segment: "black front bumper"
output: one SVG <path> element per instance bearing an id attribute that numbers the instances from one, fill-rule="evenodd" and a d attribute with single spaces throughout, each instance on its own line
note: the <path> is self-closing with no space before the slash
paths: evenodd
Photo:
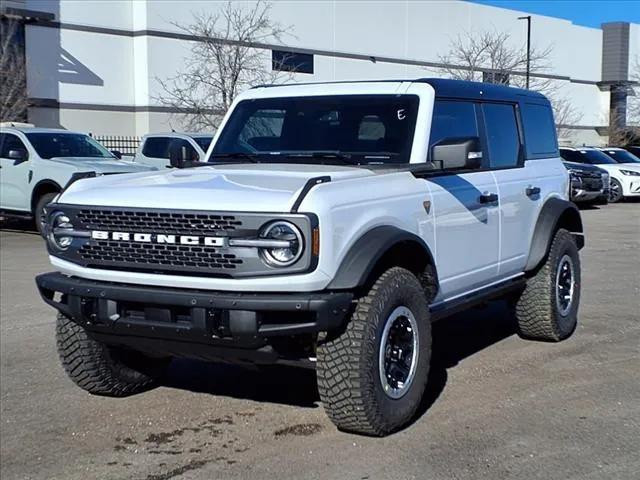
<path id="1" fill-rule="evenodd" d="M 94 281 L 68 276 L 58 273 L 49 273 L 36 276 L 36 283 L 44 301 L 104 341 L 136 347 L 145 345 L 144 339 L 158 341 L 145 343 L 154 344 L 155 353 L 173 354 L 172 348 L 167 342 L 229 348 L 259 349 L 269 344 L 274 337 L 301 335 L 333 330 L 341 327 L 349 310 L 353 295 L 347 292 L 295 293 L 235 293 L 155 287 Z"/>

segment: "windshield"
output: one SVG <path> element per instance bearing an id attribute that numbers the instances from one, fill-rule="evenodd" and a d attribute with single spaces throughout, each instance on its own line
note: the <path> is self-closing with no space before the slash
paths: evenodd
<path id="1" fill-rule="evenodd" d="M 204 152 L 207 152 L 213 138 L 213 136 L 201 136 L 197 137 L 192 137 L 193 139 L 200 147 Z"/>
<path id="2" fill-rule="evenodd" d="M 625 150 L 604 150 L 604 153 L 614 160 L 618 163 L 640 163 L 640 158 L 629 152 Z"/>
<path id="3" fill-rule="evenodd" d="M 234 110 L 215 145 L 210 161 L 228 161 L 230 157 L 240 161 L 303 163 L 318 163 L 333 162 L 355 164 L 408 163 L 410 155 L 418 107 L 418 97 L 414 95 L 338 95 L 247 100 L 240 102 Z"/>
<path id="4" fill-rule="evenodd" d="M 111 159 L 116 158 L 109 151 L 92 138 L 85 134 L 63 133 L 25 133 L 28 139 L 40 157 L 44 159 L 50 159 L 56 157 L 80 157 L 107 158 Z"/>

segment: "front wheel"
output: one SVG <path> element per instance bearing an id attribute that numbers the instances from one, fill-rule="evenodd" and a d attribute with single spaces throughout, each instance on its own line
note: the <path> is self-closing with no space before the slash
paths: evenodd
<path id="1" fill-rule="evenodd" d="M 609 199 L 609 203 L 615 203 L 619 201 L 623 198 L 623 191 L 621 183 L 615 178 L 611 178 L 610 181 Z"/>
<path id="2" fill-rule="evenodd" d="M 56 193 L 48 193 L 41 196 L 38 200 L 36 204 L 33 216 L 37 230 L 40 235 L 44 235 L 44 227 L 46 219 L 45 216 L 45 211 L 46 205 L 50 203 L 58 194 Z"/>
<path id="3" fill-rule="evenodd" d="M 84 329 L 60 313 L 57 318 L 56 335 L 57 347 L 60 359 L 65 370 L 70 379 L 78 386 L 84 390 L 95 395 L 118 397 L 128 396 L 152 388 L 164 374 L 170 362 L 170 358 L 152 358 L 144 356 L 140 353 L 106 345 L 99 342 L 90 337 Z"/>
<path id="4" fill-rule="evenodd" d="M 326 411 L 333 423 L 340 429 L 357 433 L 380 436 L 388 434 L 404 426 L 416 414 L 427 382 L 431 352 L 431 327 L 427 302 L 423 287 L 414 274 L 402 268 L 394 267 L 382 274 L 365 297 L 359 299 L 346 329 L 342 334 L 319 345 L 317 359 L 317 369 L 319 393 Z"/>

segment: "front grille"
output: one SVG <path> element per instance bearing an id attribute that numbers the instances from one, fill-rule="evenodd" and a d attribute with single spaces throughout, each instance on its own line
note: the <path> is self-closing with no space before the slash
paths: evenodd
<path id="1" fill-rule="evenodd" d="M 91 268 L 137 272 L 227 278 L 243 278 L 267 275 L 282 275 L 307 271 L 312 265 L 312 257 L 309 248 L 293 266 L 276 270 L 263 261 L 262 253 L 258 248 L 231 246 L 228 239 L 256 239 L 263 227 L 274 220 L 274 213 L 151 209 L 112 206 L 108 207 L 57 204 L 55 210 L 64 212 L 70 219 L 75 231 L 79 233 L 67 250 L 61 251 L 49 245 L 49 253 L 67 261 Z M 285 219 L 297 225 L 306 239 L 312 230 L 312 218 L 315 226 L 318 220 L 308 214 L 275 214 L 276 219 Z M 205 240 L 212 238 L 216 241 L 210 243 Z M 103 235 L 94 235 L 90 232 L 99 232 Z"/>
<path id="2" fill-rule="evenodd" d="M 244 262 L 235 255 L 228 253 L 224 253 L 220 250 L 207 247 L 184 245 L 164 245 L 115 241 L 93 241 L 82 246 L 77 253 L 90 264 L 96 262 L 103 264 L 120 265 L 124 262 L 134 266 L 149 268 L 158 267 L 174 267 L 179 268 L 184 267 L 188 268 L 199 267 L 209 269 L 234 269 Z"/>
<path id="3" fill-rule="evenodd" d="M 603 184 L 602 180 L 599 176 L 598 178 L 583 178 L 583 182 L 582 184 L 584 188 L 591 190 L 598 190 L 602 189 Z"/>
<path id="4" fill-rule="evenodd" d="M 82 209 L 76 214 L 83 227 L 89 230 L 118 231 L 129 231 L 141 233 L 156 233 L 161 232 L 167 234 L 196 235 L 211 234 L 217 231 L 231 232 L 242 227 L 242 222 L 232 215 L 227 215 L 200 213 L 168 212 L 112 210 L 98 210 Z"/>

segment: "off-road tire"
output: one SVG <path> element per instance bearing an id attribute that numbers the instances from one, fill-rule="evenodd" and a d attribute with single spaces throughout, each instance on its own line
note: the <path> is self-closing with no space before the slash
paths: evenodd
<path id="1" fill-rule="evenodd" d="M 43 216 L 46 205 L 52 201 L 59 193 L 48 193 L 41 196 L 36 203 L 36 205 L 33 213 L 33 217 L 37 231 L 42 237 L 44 233 L 43 230 L 43 224 L 44 220 Z"/>
<path id="2" fill-rule="evenodd" d="M 317 375 L 319 392 L 325 410 L 332 421 L 339 429 L 367 435 L 382 436 L 397 430 L 407 424 L 414 416 L 420 404 L 427 381 L 431 352 L 431 325 L 425 292 L 418 278 L 406 269 L 393 267 L 379 277 L 366 296 L 358 299 L 353 312 L 344 332 L 319 344 L 317 354 Z M 412 382 L 403 396 L 396 399 L 389 397 L 384 391 L 379 371 L 379 354 L 384 326 L 392 311 L 399 306 L 406 306 L 417 320 L 419 345 L 415 374 Z"/>
<path id="3" fill-rule="evenodd" d="M 579 304 L 581 279 L 578 249 L 574 237 L 566 229 L 559 229 L 555 235 L 545 262 L 533 276 L 527 280 L 526 286 L 515 303 L 515 311 L 518 332 L 521 337 L 529 339 L 556 342 L 566 339 L 573 333 L 577 324 L 577 313 Z M 561 309 L 558 303 L 556 292 L 556 280 L 560 261 L 567 254 L 573 263 L 574 271 L 574 286 L 573 299 L 569 310 L 565 315 L 561 315 Z"/>
<path id="4" fill-rule="evenodd" d="M 623 199 L 622 191 L 623 191 L 621 183 L 615 178 L 610 178 L 610 190 L 608 202 L 611 203 L 617 203 Z"/>
<path id="5" fill-rule="evenodd" d="M 136 352 L 110 347 L 92 339 L 83 328 L 62 314 L 57 317 L 56 336 L 58 353 L 65 371 L 74 383 L 91 394 L 115 397 L 122 397 L 138 393 L 153 388 L 166 370 L 171 359 L 164 358 L 158 359 L 146 357 Z"/>

